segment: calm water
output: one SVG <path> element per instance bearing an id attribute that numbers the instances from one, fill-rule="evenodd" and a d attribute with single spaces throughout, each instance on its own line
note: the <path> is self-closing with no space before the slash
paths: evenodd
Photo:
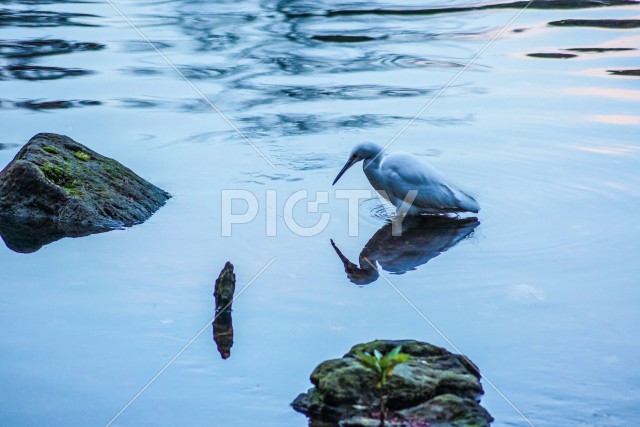
<path id="1" fill-rule="evenodd" d="M 478 364 L 486 378 L 483 402 L 500 426 L 628 426 L 640 423 L 639 247 L 640 167 L 640 79 L 619 71 L 640 69 L 640 31 L 632 21 L 626 29 L 547 24 L 568 19 L 640 19 L 640 6 L 552 10 L 529 8 L 503 33 L 519 8 L 491 8 L 431 14 L 429 8 L 478 5 L 473 2 L 310 2 L 117 1 L 116 6 L 136 26 L 137 32 L 106 1 L 0 1 L 0 164 L 5 165 L 31 136 L 42 131 L 61 133 L 117 159 L 175 196 L 148 222 L 132 229 L 55 242 L 30 255 L 1 249 L 0 426 L 100 426 L 108 423 L 191 339 L 202 333 L 113 423 L 119 426 L 304 426 L 307 420 L 287 405 L 310 385 L 307 377 L 319 361 L 343 355 L 353 344 L 377 338 L 415 338 L 462 351 Z M 416 153 L 477 196 L 482 208 L 477 223 L 414 230 L 401 248 L 385 236 L 386 216 L 375 199 L 360 202 L 358 237 L 349 236 L 347 201 L 334 198 L 331 183 L 355 143 L 366 139 L 386 145 L 444 86 L 449 86 L 389 147 Z M 223 361 L 212 339 L 213 282 L 227 259 L 235 263 L 239 291 L 249 285 L 234 304 L 232 356 Z M 332 215 L 327 229 L 313 237 L 298 237 L 286 227 L 283 206 L 288 195 L 301 190 L 330 190 L 331 198 L 319 209 Z M 232 237 L 221 237 L 221 190 L 250 189 L 262 204 L 258 220 L 234 227 Z M 350 280 L 330 240 L 355 265 L 360 253 L 374 252 L 382 273 L 354 271 Z M 277 236 L 265 235 L 265 193 L 276 189 Z M 353 168 L 336 188 L 369 189 L 361 168 Z M 199 94 L 206 96 L 274 165 L 273 169 Z M 302 225 L 314 224 L 321 214 L 295 211 Z M 397 293 L 402 293 L 450 340 L 450 344 Z M 363 274 L 369 285 L 356 287 L 353 275 Z M 390 13 L 421 8 L 420 14 Z M 141 37 L 153 42 L 164 58 Z M 388 13 L 362 13 L 379 8 Z M 463 69 L 484 48 L 482 56 Z"/>

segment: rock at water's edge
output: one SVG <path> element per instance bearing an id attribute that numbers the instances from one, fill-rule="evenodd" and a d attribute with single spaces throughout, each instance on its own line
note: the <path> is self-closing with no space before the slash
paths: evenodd
<path id="1" fill-rule="evenodd" d="M 311 381 L 315 387 L 297 397 L 292 404 L 294 409 L 309 416 L 312 422 L 323 421 L 342 426 L 366 426 L 374 424 L 380 396 L 375 387 L 376 379 L 374 374 L 360 365 L 353 356 L 360 351 L 370 352 L 376 349 L 385 355 L 398 345 L 402 345 L 402 352 L 411 355 L 409 361 L 394 368 L 394 374 L 389 378 L 385 391 L 389 413 L 387 426 L 403 426 L 416 422 L 426 423 L 430 425 L 460 427 L 465 426 L 488 427 L 493 419 L 489 413 L 478 403 L 483 391 L 478 368 L 464 356 L 453 354 L 442 348 L 427 343 L 411 340 L 377 340 L 372 342 L 355 346 L 342 358 L 323 362 L 311 373 Z"/>
<path id="2" fill-rule="evenodd" d="M 85 231 L 135 225 L 145 221 L 171 197 L 168 193 L 148 182 L 115 160 L 103 156 L 66 136 L 48 133 L 40 133 L 33 137 L 18 153 L 9 165 L 0 172 L 0 217 L 6 223 L 26 225 L 33 224 L 54 224 L 63 235 L 66 228 L 73 229 L 76 235 L 81 235 Z M 1 234 L 12 234 L 10 230 Z"/>

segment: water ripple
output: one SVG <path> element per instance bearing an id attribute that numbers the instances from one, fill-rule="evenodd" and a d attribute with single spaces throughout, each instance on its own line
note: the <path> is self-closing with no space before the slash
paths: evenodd
<path id="1" fill-rule="evenodd" d="M 401 16 L 422 16 L 446 14 L 502 9 L 522 9 L 526 7 L 530 9 L 571 9 L 598 8 L 606 6 L 618 6 L 637 5 L 638 1 L 632 0 L 536 0 L 530 1 L 523 0 L 514 2 L 450 7 L 423 8 L 409 7 L 401 7 L 393 8 L 386 5 L 372 9 L 370 2 L 363 2 L 359 5 L 351 3 L 345 8 L 339 9 L 319 10 L 316 4 L 311 2 L 297 2 L 293 4 L 288 2 L 280 7 L 280 11 L 285 14 L 289 19 L 322 16 L 331 17 L 368 15 Z"/>
<path id="2" fill-rule="evenodd" d="M 300 114 L 291 113 L 287 114 L 278 114 L 244 117 L 239 119 L 245 126 L 246 132 L 263 137 L 268 136 L 272 137 L 313 134 L 336 130 L 344 130 L 348 129 L 355 130 L 374 127 L 380 127 L 394 122 L 409 121 L 409 117 L 369 114 L 329 117 L 309 114 Z"/>
<path id="3" fill-rule="evenodd" d="M 6 109 L 7 108 L 17 108 L 35 111 L 57 110 L 62 109 L 78 108 L 92 106 L 97 106 L 102 105 L 102 101 L 92 100 L 35 100 L 13 101 L 4 99 L 0 99 L 0 108 Z"/>
<path id="4" fill-rule="evenodd" d="M 275 64 L 281 71 L 297 75 L 322 72 L 329 73 L 360 72 L 382 70 L 392 68 L 402 68 L 443 69 L 460 68 L 465 66 L 464 61 L 421 57 L 403 54 L 392 54 L 369 51 L 355 58 L 347 58 L 340 60 L 327 61 L 326 58 L 315 58 L 309 55 L 302 55 L 290 53 L 284 54 L 280 52 L 265 52 L 261 60 L 267 63 Z M 478 70 L 487 68 L 480 65 L 473 65 L 469 70 Z"/>
<path id="5" fill-rule="evenodd" d="M 97 51 L 105 48 L 104 44 L 88 42 L 75 42 L 59 39 L 52 39 L 40 38 L 42 39 L 22 40 L 4 40 L 0 41 L 0 56 L 7 58 L 31 58 L 41 56 L 63 54 L 85 51 Z"/>
<path id="6" fill-rule="evenodd" d="M 201 80 L 216 79 L 228 76 L 233 71 L 238 71 L 238 69 L 226 68 L 222 66 L 217 67 L 213 66 L 187 65 L 177 65 L 178 70 L 189 80 Z M 167 75 L 171 76 L 175 73 L 173 69 L 168 69 L 166 67 L 130 67 L 122 70 L 126 73 L 129 74 L 144 76 L 163 75 Z"/>
<path id="7" fill-rule="evenodd" d="M 284 103 L 299 101 L 340 100 L 368 100 L 385 98 L 408 97 L 423 96 L 434 92 L 436 89 L 422 89 L 406 87 L 399 87 L 376 85 L 356 85 L 334 86 L 290 86 L 268 85 L 253 85 L 245 84 L 237 88 L 254 90 L 259 95 L 254 99 L 244 103 L 249 108 L 261 105 Z"/>
<path id="8" fill-rule="evenodd" d="M 71 13 L 33 10 L 27 11 L 16 11 L 8 9 L 0 9 L 0 27 L 6 26 L 19 27 L 47 27 L 70 26 L 95 27 L 100 25 L 84 22 L 88 18 L 100 18 L 96 15 L 81 13 Z M 82 19 L 82 21 L 76 21 L 76 19 Z"/>
<path id="9" fill-rule="evenodd" d="M 93 73 L 92 71 L 83 69 L 55 67 L 28 65 L 12 65 L 0 68 L 0 80 L 8 80 L 12 79 L 21 80 L 29 80 L 33 81 L 40 80 L 55 80 L 63 78 L 83 76 Z"/>

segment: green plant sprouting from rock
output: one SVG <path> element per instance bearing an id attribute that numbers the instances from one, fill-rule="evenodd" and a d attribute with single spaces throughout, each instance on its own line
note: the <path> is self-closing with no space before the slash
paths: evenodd
<path id="1" fill-rule="evenodd" d="M 384 426 L 384 422 L 386 411 L 386 402 L 385 387 L 389 378 L 393 375 L 393 371 L 396 366 L 407 362 L 411 357 L 409 354 L 401 353 L 402 346 L 397 346 L 384 356 L 378 349 L 373 349 L 373 353 L 358 351 L 354 356 L 360 365 L 376 374 L 376 387 L 380 392 L 380 426 Z"/>
<path id="2" fill-rule="evenodd" d="M 373 350 L 373 354 L 366 352 L 360 352 L 355 355 L 356 360 L 364 367 L 372 371 L 376 374 L 377 378 L 376 388 L 380 389 L 384 387 L 389 377 L 393 374 L 393 370 L 397 365 L 405 363 L 409 360 L 410 356 L 409 354 L 401 353 L 401 346 L 398 346 L 385 355 L 376 349 Z"/>

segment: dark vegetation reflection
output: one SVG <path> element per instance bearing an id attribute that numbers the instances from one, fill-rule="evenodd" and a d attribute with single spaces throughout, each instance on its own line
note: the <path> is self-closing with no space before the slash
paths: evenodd
<path id="1" fill-rule="evenodd" d="M 401 274 L 413 270 L 446 251 L 471 235 L 480 223 L 476 217 L 462 218 L 455 218 L 444 216 L 406 217 L 402 223 L 402 234 L 393 236 L 393 222 L 387 223 L 371 237 L 360 253 L 357 265 L 351 262 L 339 249 L 331 239 L 332 246 L 343 263 L 348 279 L 353 283 L 359 285 L 369 284 L 377 280 L 379 276 L 377 264 L 385 271 L 395 274 Z"/>

